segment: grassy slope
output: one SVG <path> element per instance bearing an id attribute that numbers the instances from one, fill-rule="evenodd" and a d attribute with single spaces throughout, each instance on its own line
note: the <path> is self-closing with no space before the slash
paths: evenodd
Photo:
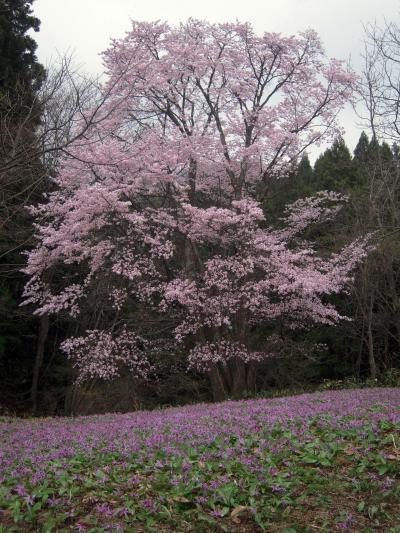
<path id="1" fill-rule="evenodd" d="M 366 389 L 308 394 L 286 398 L 198 405 L 159 411 L 57 419 L 12 420 L 0 422 L 0 531 L 167 531 L 172 532 L 199 531 L 255 532 L 260 531 L 377 531 L 400 532 L 400 389 Z"/>

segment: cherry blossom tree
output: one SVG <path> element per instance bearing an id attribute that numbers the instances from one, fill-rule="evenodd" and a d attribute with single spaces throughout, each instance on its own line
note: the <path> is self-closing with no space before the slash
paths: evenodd
<path id="1" fill-rule="evenodd" d="M 63 342 L 63 349 L 75 362 L 83 377 L 111 378 L 127 367 L 145 378 L 152 368 L 147 356 L 153 348 L 129 318 L 133 305 L 143 305 L 173 317 L 175 343 L 187 351 L 189 367 L 209 373 L 216 400 L 241 393 L 254 382 L 254 364 L 273 353 L 273 338 L 256 339 L 252 332 L 257 325 L 281 323 L 291 328 L 308 327 L 313 323 L 333 324 L 342 318 L 326 298 L 344 290 L 367 248 L 365 241 L 356 241 L 329 258 L 321 258 L 304 238 L 306 228 L 334 217 L 344 199 L 340 195 L 324 192 L 289 206 L 280 228 L 271 228 L 261 203 L 271 176 L 287 174 L 301 155 L 311 145 L 341 133 L 335 117 L 352 95 L 355 76 L 339 60 L 326 60 L 318 35 L 311 30 L 289 38 L 270 32 L 258 37 L 249 24 L 212 24 L 192 19 L 176 28 L 164 23 L 132 22 L 132 29 L 123 39 L 113 41 L 103 57 L 108 78 L 102 89 L 107 96 L 85 136 L 71 145 L 55 180 L 56 190 L 31 211 L 37 216 L 37 247 L 29 255 L 26 273 L 31 276 L 25 291 L 25 303 L 35 304 L 38 315 L 65 312 L 78 317 L 102 285 L 109 301 L 103 329 L 95 328 Z M 46 271 L 62 267 L 63 276 L 55 287 L 46 283 Z"/>

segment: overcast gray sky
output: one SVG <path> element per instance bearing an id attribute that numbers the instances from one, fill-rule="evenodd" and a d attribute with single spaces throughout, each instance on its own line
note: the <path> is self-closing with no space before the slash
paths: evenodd
<path id="1" fill-rule="evenodd" d="M 33 6 L 36 15 L 41 21 L 41 30 L 34 36 L 38 44 L 38 57 L 44 65 L 59 53 L 74 52 L 75 59 L 87 73 L 95 74 L 103 72 L 99 53 L 107 48 L 110 39 L 122 37 L 130 28 L 130 20 L 159 20 L 177 23 L 191 17 L 205 19 L 211 22 L 228 21 L 250 21 L 257 32 L 271 31 L 292 34 L 307 28 L 314 28 L 321 37 L 328 56 L 350 60 L 354 69 L 360 72 L 361 64 L 360 56 L 363 50 L 363 24 L 376 21 L 400 19 L 400 0 L 214 0 L 196 0 L 192 2 L 183 0 L 36 0 Z M 346 141 L 353 150 L 360 133 L 354 112 L 349 107 L 341 114 L 341 122 L 346 131 Z"/>

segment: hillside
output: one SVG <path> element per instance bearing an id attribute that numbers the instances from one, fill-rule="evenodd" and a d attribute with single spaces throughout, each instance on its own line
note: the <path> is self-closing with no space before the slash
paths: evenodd
<path id="1" fill-rule="evenodd" d="M 400 531 L 400 467 L 400 388 L 335 391 L 266 400 L 230 401 L 217 404 L 199 404 L 181 408 L 74 418 L 4 419 L 0 424 L 0 531 L 172 531 L 226 531 L 230 532 L 275 531 L 297 532 L 302 531 Z"/>

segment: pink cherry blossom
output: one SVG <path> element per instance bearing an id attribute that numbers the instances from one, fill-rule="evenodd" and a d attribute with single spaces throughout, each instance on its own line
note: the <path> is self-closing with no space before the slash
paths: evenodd
<path id="1" fill-rule="evenodd" d="M 87 114 L 94 118 L 85 138 L 74 143 L 61 162 L 52 193 L 31 210 L 37 221 L 36 229 L 37 247 L 29 253 L 25 271 L 30 277 L 25 290 L 25 302 L 35 305 L 37 314 L 69 313 L 76 318 L 98 294 L 107 294 L 103 324 L 64 341 L 61 347 L 74 361 L 82 379 L 93 377 L 112 378 L 125 366 L 140 377 L 147 377 L 150 370 L 147 340 L 132 330 L 131 307 L 143 305 L 155 312 L 173 316 L 174 330 L 165 336 L 187 351 L 189 366 L 202 370 L 240 358 L 245 364 L 270 356 L 264 344 L 255 343 L 248 328 L 262 324 L 272 325 L 278 320 L 289 328 L 308 327 L 313 323 L 333 324 L 343 318 L 325 297 L 345 289 L 355 268 L 368 251 L 365 239 L 354 242 L 332 257 L 322 259 L 302 236 L 308 225 L 323 222 L 335 216 L 345 198 L 327 191 L 289 206 L 280 229 L 269 227 L 259 195 L 272 176 L 287 174 L 308 146 L 332 138 L 341 131 L 336 119 L 339 110 L 351 99 L 355 77 L 340 61 L 326 59 L 318 36 L 311 30 L 289 38 L 275 33 L 256 34 L 249 23 L 216 24 L 190 19 L 176 28 L 164 23 L 133 22 L 131 31 L 123 38 L 114 40 L 103 56 L 107 77 L 103 87 L 104 102 L 95 112 L 90 108 Z M 49 283 L 49 272 L 56 272 L 57 283 Z"/>

